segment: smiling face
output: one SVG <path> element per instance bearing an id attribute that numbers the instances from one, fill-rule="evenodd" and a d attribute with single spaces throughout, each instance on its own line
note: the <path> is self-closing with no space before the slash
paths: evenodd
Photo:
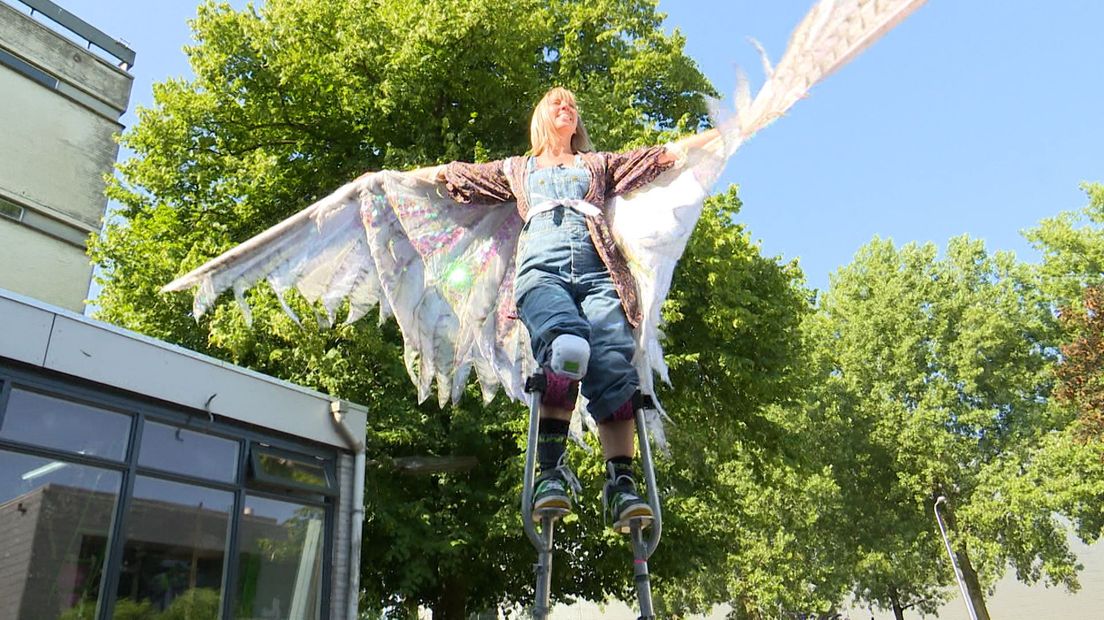
<path id="1" fill-rule="evenodd" d="M 533 154 L 538 155 L 546 150 L 569 142 L 572 151 L 576 153 L 590 151 L 592 147 L 577 108 L 575 96 L 568 89 L 557 87 L 548 91 L 535 108 L 531 123 L 531 139 Z"/>
<path id="2" fill-rule="evenodd" d="M 574 98 L 561 94 L 556 94 L 545 98 L 544 103 L 547 114 L 551 117 L 553 126 L 557 134 L 570 138 L 576 131 L 578 115 Z"/>

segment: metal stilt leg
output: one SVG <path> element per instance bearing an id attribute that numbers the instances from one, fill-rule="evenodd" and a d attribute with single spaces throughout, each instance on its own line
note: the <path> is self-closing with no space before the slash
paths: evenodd
<path id="1" fill-rule="evenodd" d="M 538 560 L 534 567 L 536 580 L 533 616 L 536 620 L 546 620 L 550 612 L 551 576 L 555 521 L 567 513 L 562 510 L 545 510 L 534 517 L 532 509 L 539 421 L 539 404 L 546 385 L 544 375 L 539 373 L 526 380 L 526 391 L 530 397 L 530 414 L 521 504 L 523 523 L 526 533 L 538 554 Z M 662 516 L 652 454 L 643 409 L 650 406 L 651 398 L 646 396 L 634 414 L 648 501 L 653 513 L 652 519 L 637 518 L 629 520 L 629 530 L 633 551 L 634 580 L 640 609 L 640 620 L 655 620 L 647 562 L 658 546 L 662 531 Z M 643 530 L 649 526 L 650 530 L 646 538 Z"/>
<path id="2" fill-rule="evenodd" d="M 526 390 L 530 397 L 530 412 L 528 436 L 521 502 L 523 525 L 526 533 L 538 553 L 538 560 L 534 567 L 536 580 L 533 616 L 535 620 L 545 620 L 550 612 L 550 598 L 552 559 L 555 521 L 567 513 L 563 509 L 543 510 L 537 515 L 540 525 L 539 531 L 532 513 L 539 417 L 539 403 L 546 386 L 544 374 L 536 374 L 526 381 Z"/>
<path id="3" fill-rule="evenodd" d="M 633 519 L 630 523 L 630 532 L 634 561 L 633 565 L 634 581 L 637 593 L 640 612 L 640 620 L 654 620 L 655 616 L 652 604 L 648 566 L 647 562 L 658 546 L 662 531 L 662 516 L 652 456 L 644 414 L 644 407 L 650 406 L 651 398 L 646 396 L 642 399 L 643 405 L 635 411 L 636 428 L 644 475 L 648 501 L 653 513 L 653 519 Z M 643 531 L 650 520 L 651 529 L 646 539 Z"/>
<path id="4" fill-rule="evenodd" d="M 650 579 L 647 562 L 648 561 L 647 546 L 643 534 L 642 519 L 634 519 L 631 525 L 631 536 L 634 559 L 633 567 L 634 579 L 640 610 L 639 620 L 651 620 L 655 618 L 652 603 L 650 585 Z"/>

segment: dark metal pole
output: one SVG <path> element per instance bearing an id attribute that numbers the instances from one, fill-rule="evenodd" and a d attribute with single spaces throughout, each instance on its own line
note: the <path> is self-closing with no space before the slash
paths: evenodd
<path id="1" fill-rule="evenodd" d="M 654 517 L 652 523 L 650 535 L 647 542 L 645 559 L 650 558 L 658 546 L 662 532 L 662 515 L 652 453 L 644 415 L 644 408 L 635 411 L 636 427 L 640 449 L 642 465 L 646 484 L 649 504 L 652 509 Z"/>
<path id="2" fill-rule="evenodd" d="M 630 530 L 634 561 L 633 566 L 634 578 L 640 610 L 639 620 L 651 620 L 655 619 L 650 587 L 650 578 L 647 562 L 658 546 L 662 531 L 662 516 L 651 448 L 645 420 L 644 407 L 640 407 L 634 414 L 648 501 L 653 513 L 650 536 L 645 540 L 643 531 L 644 519 L 635 519 L 631 521 Z"/>

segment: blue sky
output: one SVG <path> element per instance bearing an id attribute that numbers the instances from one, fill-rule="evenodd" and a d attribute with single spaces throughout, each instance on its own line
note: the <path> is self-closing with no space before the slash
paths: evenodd
<path id="1" fill-rule="evenodd" d="M 1104 3 L 1098 0 L 1004 1 L 932 0 L 859 58 L 818 86 L 787 115 L 742 147 L 730 163 L 722 182 L 739 184 L 745 205 L 741 218 L 768 255 L 799 259 L 811 287 L 826 288 L 832 271 L 849 262 L 857 249 L 874 236 L 942 244 L 963 232 L 986 240 L 988 248 L 1012 250 L 1029 261 L 1037 258 L 1019 233 L 1045 217 L 1082 206 L 1088 201 L 1077 185 L 1083 181 L 1104 181 L 1104 78 Z M 754 83 L 762 79 L 757 55 L 745 38 L 756 37 L 775 61 L 781 55 L 790 32 L 812 4 L 812 0 L 660 0 L 669 28 L 678 27 L 687 38 L 686 51 L 723 94 L 733 90 L 735 64 L 745 67 Z M 137 53 L 132 106 L 152 104 L 151 84 L 172 76 L 191 75 L 181 48 L 191 40 L 186 20 L 196 12 L 194 0 L 56 0 L 60 5 L 113 36 L 126 40 Z M 135 120 L 132 111 L 122 121 L 129 126 Z"/>

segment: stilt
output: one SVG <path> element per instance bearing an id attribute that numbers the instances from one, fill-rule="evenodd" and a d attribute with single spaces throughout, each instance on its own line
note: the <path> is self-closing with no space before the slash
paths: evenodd
<path id="1" fill-rule="evenodd" d="M 651 409 L 655 407 L 650 396 L 644 395 L 641 399 L 641 406 L 635 411 L 635 421 L 648 502 L 653 512 L 653 519 L 631 519 L 629 532 L 633 551 L 633 572 L 640 613 L 639 620 L 655 620 L 652 603 L 648 565 L 648 560 L 658 547 L 662 532 L 662 516 L 652 454 L 644 414 L 645 409 Z M 644 534 L 644 530 L 648 525 L 652 526 L 646 538 Z"/>
<path id="2" fill-rule="evenodd" d="M 532 511 L 539 419 L 539 410 L 541 398 L 546 388 L 544 373 L 538 373 L 527 379 L 525 388 L 530 397 L 530 412 L 528 436 L 521 502 L 523 525 L 526 533 L 538 554 L 538 560 L 534 567 L 536 581 L 533 614 L 534 620 L 545 620 L 550 612 L 550 597 L 552 562 L 554 539 L 554 527 L 556 520 L 567 514 L 566 510 L 558 509 L 541 510 L 536 516 Z"/>
<path id="3" fill-rule="evenodd" d="M 527 379 L 525 389 L 530 399 L 529 425 L 521 503 L 523 525 L 526 533 L 538 554 L 538 560 L 534 567 L 536 581 L 533 614 L 534 620 L 546 620 L 550 612 L 550 592 L 555 522 L 568 512 L 562 509 L 544 510 L 534 516 L 532 509 L 538 435 L 540 400 L 546 388 L 544 373 L 537 373 Z M 630 535 L 633 557 L 633 572 L 640 612 L 639 620 L 655 620 L 647 562 L 658 546 L 662 531 L 662 517 L 651 449 L 644 414 L 645 409 L 654 409 L 651 398 L 644 395 L 634 415 L 648 501 L 653 513 L 652 519 L 637 518 L 629 520 L 628 526 L 620 531 Z M 650 527 L 647 536 L 643 530 Z"/>

